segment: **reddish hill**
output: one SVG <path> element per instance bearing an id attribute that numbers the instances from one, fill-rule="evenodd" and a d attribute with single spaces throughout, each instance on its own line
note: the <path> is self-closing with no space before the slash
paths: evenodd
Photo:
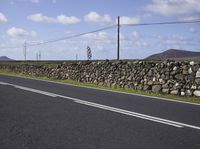
<path id="1" fill-rule="evenodd" d="M 154 60 L 165 59 L 180 58 L 189 58 L 196 57 L 200 57 L 200 52 L 196 52 L 181 50 L 174 49 L 170 49 L 161 53 L 155 54 L 148 57 L 145 59 L 149 59 L 150 61 L 150 59 Z"/>

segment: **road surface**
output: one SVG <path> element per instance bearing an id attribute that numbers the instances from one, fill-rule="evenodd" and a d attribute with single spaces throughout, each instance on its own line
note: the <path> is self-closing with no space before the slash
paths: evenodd
<path id="1" fill-rule="evenodd" d="M 11 76 L 0 75 L 0 149 L 200 149 L 200 105 L 164 100 L 160 99 L 108 91 L 50 82 Z"/>

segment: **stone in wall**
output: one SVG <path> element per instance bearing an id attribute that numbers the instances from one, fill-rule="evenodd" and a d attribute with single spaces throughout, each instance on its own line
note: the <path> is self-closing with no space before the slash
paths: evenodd
<path id="1" fill-rule="evenodd" d="M 153 85 L 152 88 L 152 92 L 160 92 L 162 88 L 161 89 L 161 85 Z"/>
<path id="2" fill-rule="evenodd" d="M 195 90 L 193 94 L 198 97 L 200 97 L 200 90 Z"/>

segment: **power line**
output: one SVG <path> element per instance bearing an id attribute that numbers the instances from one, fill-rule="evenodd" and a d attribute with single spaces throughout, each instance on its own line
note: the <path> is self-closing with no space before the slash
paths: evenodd
<path id="1" fill-rule="evenodd" d="M 40 42 L 36 43 L 38 42 L 33 43 L 29 42 L 30 43 L 26 42 L 26 46 L 28 47 L 29 46 L 36 46 L 50 43 L 55 42 L 56 42 L 68 39 L 74 38 L 85 35 L 94 33 L 99 32 L 101 31 L 110 29 L 115 27 L 117 25 L 113 25 L 109 26 L 95 30 L 87 32 L 82 33 L 69 36 L 62 37 L 55 39 L 48 40 Z M 0 49 L 11 49 L 22 48 L 24 45 L 20 46 L 0 47 Z"/>
<path id="2" fill-rule="evenodd" d="M 22 48 L 24 46 L 9 46 L 11 47 L 7 46 L 9 47 L 0 47 L 0 49 L 13 49 Z"/>
<path id="3" fill-rule="evenodd" d="M 87 32 L 82 33 L 69 36 L 57 38 L 57 39 L 48 40 L 41 42 L 33 44 L 28 44 L 28 46 L 35 46 L 45 44 L 56 42 L 64 40 L 78 37 L 89 34 L 99 32 L 101 31 L 110 29 L 116 26 L 117 25 L 114 25 L 110 26 L 99 29 Z"/>
<path id="4" fill-rule="evenodd" d="M 200 19 L 194 19 L 196 20 L 184 21 L 179 21 L 165 22 L 159 22 L 145 23 L 130 24 L 121 24 L 119 25 L 126 26 L 142 26 L 157 25 L 166 25 L 181 24 L 185 24 L 196 23 L 200 23 Z"/>

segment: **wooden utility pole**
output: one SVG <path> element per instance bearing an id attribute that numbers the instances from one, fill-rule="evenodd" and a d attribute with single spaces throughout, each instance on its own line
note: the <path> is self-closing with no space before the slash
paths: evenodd
<path id="1" fill-rule="evenodd" d="M 40 62 L 41 59 L 41 52 L 40 50 L 38 56 Z"/>
<path id="2" fill-rule="evenodd" d="M 25 40 L 23 50 L 24 57 L 25 62 L 26 61 L 27 51 L 27 44 Z"/>
<path id="3" fill-rule="evenodd" d="M 36 52 L 36 61 L 38 61 L 38 52 Z"/>
<path id="4" fill-rule="evenodd" d="M 118 15 L 118 26 L 117 39 L 117 60 L 119 60 L 120 56 L 120 17 Z"/>

